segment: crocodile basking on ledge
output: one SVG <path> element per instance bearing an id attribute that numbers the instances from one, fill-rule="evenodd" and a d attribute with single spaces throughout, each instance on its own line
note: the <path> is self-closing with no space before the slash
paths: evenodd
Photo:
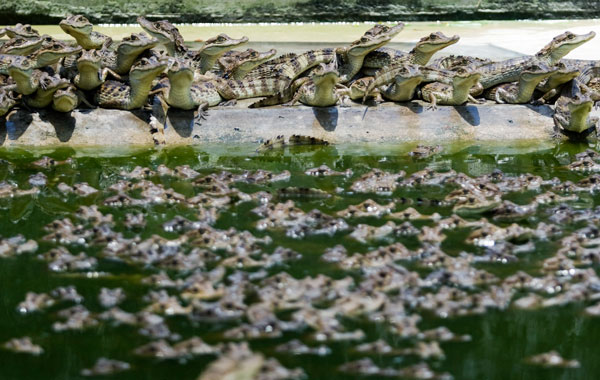
<path id="1" fill-rule="evenodd" d="M 436 32 L 420 39 L 412 50 L 408 53 L 389 48 L 380 48 L 369 53 L 366 57 L 363 65 L 364 69 L 377 69 L 400 63 L 414 64 L 422 66 L 427 65 L 432 56 L 437 52 L 445 48 L 458 42 L 460 38 L 459 36 L 446 37 L 442 32 Z M 371 74 L 369 71 L 367 74 Z"/>
<path id="2" fill-rule="evenodd" d="M 102 61 L 103 57 L 98 50 L 84 50 L 81 55 L 77 60 L 77 66 L 78 72 L 73 81 L 77 87 L 83 90 L 92 90 L 98 87 L 106 81 L 108 74 L 110 74 L 116 79 L 121 80 L 120 76 L 108 67 L 102 67 Z"/>
<path id="3" fill-rule="evenodd" d="M 258 102 L 253 103 L 249 108 L 256 108 L 278 104 L 293 105 L 298 101 L 308 106 L 325 107 L 336 105 L 340 100 L 342 95 L 348 95 L 350 91 L 346 88 L 341 88 L 337 86 L 340 80 L 339 72 L 331 65 L 320 64 L 311 77 L 303 77 L 296 80 L 288 87 L 271 97 L 266 98 Z"/>
<path id="4" fill-rule="evenodd" d="M 488 64 L 469 66 L 472 68 L 477 68 L 481 73 L 481 77 L 480 82 L 483 88 L 486 89 L 502 83 L 512 82 L 517 81 L 521 72 L 528 66 L 539 62 L 551 67 L 558 63 L 564 56 L 574 49 L 595 37 L 595 31 L 586 34 L 578 35 L 570 32 L 566 32 L 556 37 L 536 54 L 532 56 L 525 56 Z"/>
<path id="5" fill-rule="evenodd" d="M 146 104 L 153 80 L 162 72 L 167 68 L 166 62 L 158 60 L 154 57 L 143 58 L 134 64 L 129 73 L 129 84 L 115 81 L 107 81 L 103 83 L 97 91 L 95 97 L 97 103 L 100 107 L 130 110 L 140 108 Z"/>
<path id="6" fill-rule="evenodd" d="M 519 75 L 519 82 L 506 83 L 496 86 L 485 91 L 484 95 L 487 99 L 494 100 L 498 103 L 523 104 L 530 101 L 537 86 L 543 80 L 548 78 L 556 72 L 558 68 L 551 68 L 543 64 L 534 64 L 525 67 Z"/>
<path id="7" fill-rule="evenodd" d="M 72 15 L 60 21 L 59 25 L 64 32 L 72 36 L 83 49 L 100 49 L 109 47 L 112 42 L 112 38 L 98 32 L 93 31 L 93 25 L 87 18 L 82 15 Z"/>
<path id="8" fill-rule="evenodd" d="M 461 105 L 469 101 L 477 103 L 479 102 L 470 95 L 471 88 L 477 84 L 481 77 L 481 73 L 475 70 L 467 69 L 459 69 L 451 72 L 451 84 L 436 82 L 425 85 L 421 90 L 421 95 L 422 99 L 431 103 L 429 109 L 436 109 L 438 104 L 445 105 Z"/>

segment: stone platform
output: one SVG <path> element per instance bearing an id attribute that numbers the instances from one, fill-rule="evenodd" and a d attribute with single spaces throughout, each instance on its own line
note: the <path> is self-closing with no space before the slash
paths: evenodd
<path id="1" fill-rule="evenodd" d="M 21 109 L 13 111 L 6 120 L 0 120 L 0 146 L 61 146 L 86 147 L 109 146 L 142 146 L 153 145 L 159 140 L 168 145 L 185 145 L 207 143 L 256 143 L 282 135 L 288 137 L 294 134 L 306 135 L 321 138 L 333 143 L 378 143 L 476 141 L 548 140 L 552 138 L 553 132 L 552 107 L 546 106 L 485 104 L 460 106 L 439 106 L 437 110 L 428 109 L 429 104 L 417 101 L 403 104 L 386 103 L 369 107 L 357 104 L 350 107 L 311 108 L 303 106 L 247 109 L 248 102 L 242 102 L 234 107 L 219 107 L 211 108 L 206 119 L 195 125 L 192 111 L 170 110 L 166 119 L 164 136 L 151 133 L 149 111 L 126 111 L 103 109 L 77 110 L 68 115 L 46 110 L 32 113 Z"/>

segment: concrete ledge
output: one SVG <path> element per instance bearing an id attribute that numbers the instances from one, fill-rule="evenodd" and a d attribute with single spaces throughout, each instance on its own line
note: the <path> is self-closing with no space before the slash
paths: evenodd
<path id="1" fill-rule="evenodd" d="M 280 135 L 302 134 L 322 138 L 332 143 L 386 143 L 417 142 L 546 140 L 551 138 L 553 133 L 552 108 L 548 106 L 508 105 L 485 104 L 451 107 L 442 105 L 436 110 L 427 110 L 428 104 L 418 101 L 401 104 L 385 103 L 376 107 L 365 106 L 314 108 L 302 106 L 255 109 L 246 108 L 250 101 L 245 101 L 234 107 L 218 107 L 210 109 L 206 120 L 202 120 L 201 125 L 194 125 L 192 111 L 170 110 L 166 122 L 164 140 L 167 145 L 185 145 L 205 143 L 254 143 Z M 70 114 L 63 114 L 47 110 L 31 113 L 24 110 L 13 111 L 6 120 L 0 121 L 0 146 L 77 146 L 81 147 L 154 145 L 156 137 L 151 134 L 149 123 L 151 112 L 96 109 L 75 111 Z"/>

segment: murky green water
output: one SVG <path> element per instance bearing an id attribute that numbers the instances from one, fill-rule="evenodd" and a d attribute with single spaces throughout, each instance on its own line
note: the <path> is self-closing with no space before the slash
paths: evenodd
<path id="1" fill-rule="evenodd" d="M 97 302 L 101 287 L 123 288 L 127 298 L 118 307 L 134 314 L 150 304 L 144 296 L 155 287 L 142 282 L 143 278 L 159 272 L 155 265 L 145 265 L 105 257 L 103 243 L 63 244 L 41 239 L 50 233 L 43 226 L 65 217 L 82 224 L 73 214 L 82 206 L 97 205 L 104 215 L 113 214 L 113 230 L 130 239 L 137 235 L 144 240 L 156 234 L 172 240 L 184 233 L 166 232 L 162 225 L 179 215 L 195 221 L 199 211 L 183 203 L 117 207 L 104 204 L 105 199 L 117 193 L 107 189 L 138 165 L 155 170 L 161 163 L 171 169 L 186 164 L 203 176 L 227 170 L 236 173 L 261 169 L 279 173 L 288 169 L 292 175 L 289 180 L 261 184 L 235 183 L 231 186 L 249 195 L 263 190 L 277 195 L 277 189 L 291 186 L 317 188 L 329 193 L 329 197 L 292 196 L 295 205 L 306 212 L 316 208 L 329 215 L 370 198 L 380 204 L 396 201 L 395 212 L 410 206 L 425 214 L 440 213 L 443 218 L 452 214 L 452 206 L 435 206 L 431 200 L 440 200 L 456 186 L 399 187 L 390 194 L 361 194 L 349 191 L 355 180 L 375 167 L 393 173 L 403 170 L 408 175 L 428 167 L 443 172 L 451 169 L 475 178 L 499 169 L 508 177 L 526 173 L 576 182 L 592 174 L 567 170 L 575 154 L 589 148 L 585 143 L 514 147 L 466 145 L 444 147 L 444 152 L 420 161 L 407 155 L 413 146 L 391 147 L 353 147 L 347 146 L 295 147 L 258 154 L 251 147 L 183 148 L 121 152 L 60 150 L 41 152 L 0 149 L 0 182 L 6 181 L 22 190 L 31 188 L 29 177 L 41 171 L 48 180 L 37 194 L 0 198 L 0 240 L 21 234 L 27 239 L 34 239 L 40 244 L 37 252 L 0 258 L 0 343 L 27 335 L 45 351 L 39 356 L 0 350 L 0 379 L 79 379 L 83 368 L 91 368 L 99 357 L 128 361 L 132 369 L 107 376 L 114 379 L 196 379 L 216 355 L 200 355 L 185 359 L 157 359 L 135 355 L 133 350 L 155 339 L 139 333 L 140 327 L 99 320 L 97 325 L 80 330 L 54 331 L 53 324 L 61 319 L 57 312 L 75 304 L 66 301 L 36 312 L 21 314 L 16 308 L 29 292 L 47 292 L 59 286 L 73 285 L 84 299 L 82 303 L 94 316 L 106 310 Z M 312 340 L 314 328 L 283 332 L 282 337 L 247 339 L 252 350 L 277 359 L 285 368 L 302 367 L 308 379 L 358 379 L 364 376 L 339 371 L 339 365 L 367 357 L 380 367 L 402 368 L 424 361 L 437 373 L 447 372 L 457 379 L 592 379 L 600 376 L 600 318 L 585 316 L 583 310 L 594 303 L 590 297 L 564 305 L 531 310 L 489 308 L 484 314 L 444 318 L 405 304 L 407 314 L 420 314 L 420 331 L 446 325 L 453 333 L 471 335 L 471 342 L 440 342 L 445 358 L 422 359 L 414 355 L 390 355 L 357 353 L 354 346 L 380 339 L 397 348 L 413 347 L 420 338 L 393 333 L 385 322 L 371 322 L 368 315 L 338 317 L 345 331 L 363 330 L 366 336 L 359 341 L 326 342 L 332 351 L 328 356 L 296 355 L 275 350 L 278 345 L 296 338 L 311 346 L 322 344 Z M 414 236 L 392 236 L 362 243 L 348 236 L 359 223 L 381 226 L 390 219 L 370 217 L 347 220 L 350 229 L 330 235 L 286 236 L 285 229 L 257 230 L 256 224 L 260 217 L 250 211 L 259 205 L 252 199 L 219 209 L 212 228 L 246 230 L 260 238 L 271 236 L 272 243 L 259 245 L 262 251 L 271 253 L 279 246 L 290 248 L 302 255 L 301 259 L 268 268 L 264 276 L 269 277 L 284 271 L 298 279 L 323 274 L 338 280 L 349 274 L 358 285 L 364 277 L 360 270 L 343 270 L 336 264 L 320 259 L 326 249 L 341 243 L 351 256 L 398 242 L 415 251 L 423 244 Z M 517 262 L 472 264 L 496 276 L 500 281 L 520 270 L 541 278 L 541 263 L 556 253 L 559 239 L 587 225 L 585 221 L 560 224 L 562 235 L 546 240 L 534 240 L 535 250 L 517 255 Z M 197 320 L 184 315 L 164 316 L 168 328 L 182 340 L 196 335 L 209 344 L 235 340 L 225 339 L 222 334 L 241 322 Z M 48 262 L 37 257 L 60 245 L 98 259 L 97 265 L 89 270 L 51 271 Z M 481 256 L 483 249 L 464 242 L 473 227 L 444 232 L 447 236 L 440 248 L 454 258 L 464 251 Z M 580 368 L 545 368 L 524 363 L 526 357 L 552 350 L 558 351 L 564 358 L 578 360 Z M 147 178 L 188 198 L 209 190 L 188 180 L 166 175 Z M 583 192 L 567 204 L 575 210 L 594 209 L 600 202 L 596 193 Z M 57 186 L 61 181 L 71 186 L 84 181 L 101 192 L 86 196 L 63 193 Z M 535 214 L 518 222 L 531 229 L 550 218 L 553 205 L 539 207 Z M 310 177 L 304 171 L 324 164 L 337 171 L 352 169 L 352 176 Z M 523 205 L 552 186 L 546 185 L 540 190 L 507 192 L 502 197 Z M 129 230 L 122 224 L 127 213 L 144 213 L 147 223 L 144 228 Z M 70 163 L 43 168 L 31 165 L 44 154 L 58 160 L 73 159 Z M 426 279 L 431 270 L 410 262 L 398 262 Z M 190 270 L 167 270 L 171 279 L 186 278 Z M 475 293 L 489 289 L 489 285 L 479 285 L 465 291 Z M 430 221 L 412 221 L 418 229 L 435 224 Z M 491 214 L 476 214 L 465 218 L 472 221 Z M 260 272 L 260 268 L 237 268 L 244 272 Z M 218 267 L 218 260 L 199 272 Z M 258 295 L 249 295 L 246 301 L 249 305 Z M 285 202 L 287 198 L 274 198 L 271 203 Z M 285 311 L 280 317 L 287 319 L 293 311 Z M 177 296 L 177 289 L 169 288 L 169 294 Z M 131 191 L 132 198 L 140 198 L 139 192 Z M 508 226 L 508 222 L 493 222 L 499 226 Z M 217 250 L 222 259 L 229 255 Z M 226 276 L 236 271 L 228 267 Z M 436 292 L 435 286 L 423 292 Z M 261 284 L 261 278 L 250 281 Z M 326 308 L 328 303 L 315 306 Z"/>

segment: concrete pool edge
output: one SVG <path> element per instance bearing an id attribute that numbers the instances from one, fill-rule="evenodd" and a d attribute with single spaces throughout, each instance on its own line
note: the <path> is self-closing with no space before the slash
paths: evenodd
<path id="1" fill-rule="evenodd" d="M 235 107 L 218 107 L 209 109 L 207 118 L 194 126 L 192 111 L 169 110 L 164 132 L 152 133 L 149 123 L 151 113 L 147 111 L 126 111 L 106 109 L 77 110 L 68 115 L 46 110 L 31 112 L 20 109 L 9 114 L 7 119 L 0 122 L 0 147 L 20 146 L 25 147 L 63 146 L 84 147 L 121 146 L 147 146 L 162 142 L 166 145 L 193 145 L 207 143 L 256 143 L 282 135 L 287 137 L 296 134 L 321 138 L 333 143 L 383 143 L 471 141 L 493 141 L 548 140 L 554 137 L 553 108 L 548 106 L 514 105 L 494 105 L 439 106 L 437 110 L 428 110 L 428 103 L 414 102 L 402 104 L 385 103 L 375 107 L 362 106 L 315 108 L 301 106 L 248 109 L 246 101 Z"/>

